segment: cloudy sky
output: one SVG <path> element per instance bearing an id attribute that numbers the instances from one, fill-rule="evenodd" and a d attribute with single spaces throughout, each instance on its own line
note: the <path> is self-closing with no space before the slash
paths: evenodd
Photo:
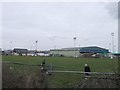
<path id="1" fill-rule="evenodd" d="M 2 48 L 4 49 L 8 49 L 16 47 L 31 49 L 35 49 L 36 47 L 35 42 L 37 39 L 38 43 L 38 50 L 48 50 L 54 48 L 60 48 L 73 47 L 74 43 L 73 39 L 74 35 L 77 39 L 76 40 L 76 46 L 98 46 L 103 47 L 109 49 L 111 49 L 111 43 L 112 41 L 111 32 L 114 32 L 114 51 L 118 51 L 118 9 L 117 7 L 118 3 L 112 3 L 114 2 L 108 3 L 109 2 L 104 3 L 100 2 L 70 2 L 63 2 L 59 3 L 53 2 L 33 2 L 35 3 L 25 2 L 18 3 L 12 2 L 10 3 L 6 2 L 8 3 L 3 3 L 1 7 L 2 11 Z"/>

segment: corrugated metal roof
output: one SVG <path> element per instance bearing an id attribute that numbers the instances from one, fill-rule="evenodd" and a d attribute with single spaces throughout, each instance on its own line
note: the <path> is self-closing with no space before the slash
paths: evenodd
<path id="1" fill-rule="evenodd" d="M 108 49 L 103 48 L 95 46 L 90 46 L 92 47 L 84 47 L 80 49 L 80 53 L 108 53 L 109 52 Z"/>
<path id="2" fill-rule="evenodd" d="M 109 52 L 108 49 L 103 48 L 96 46 L 91 46 L 87 47 L 75 47 L 75 51 L 78 50 L 80 50 L 81 53 L 90 53 L 88 52 L 95 53 L 108 53 Z M 74 47 L 70 47 L 72 48 L 68 48 L 54 49 L 49 50 L 51 51 L 74 51 Z"/>
<path id="3" fill-rule="evenodd" d="M 66 48 L 56 49 L 52 49 L 49 51 L 71 51 L 76 50 L 80 50 L 81 47 L 77 47 L 73 48 L 75 47 L 69 47 L 71 48 Z"/>
<path id="4" fill-rule="evenodd" d="M 29 51 L 27 49 L 23 49 L 15 48 L 13 51 L 17 53 L 27 53 Z"/>

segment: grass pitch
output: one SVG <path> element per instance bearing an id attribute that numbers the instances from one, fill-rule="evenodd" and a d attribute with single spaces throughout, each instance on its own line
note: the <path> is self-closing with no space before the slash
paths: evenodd
<path id="1" fill-rule="evenodd" d="M 118 60 L 116 59 L 100 58 L 76 58 L 60 57 L 42 57 L 36 56 L 38 57 L 26 56 L 3 56 L 2 59 L 3 62 L 17 62 L 31 64 L 36 65 L 41 64 L 41 63 L 45 58 L 46 62 L 46 65 L 50 65 L 52 64 L 54 68 L 52 69 L 57 70 L 69 70 L 74 71 L 72 70 L 77 71 L 84 71 L 84 64 L 88 64 L 90 67 L 92 72 L 116 72 L 118 67 Z M 64 73 L 53 73 L 52 75 L 47 77 L 47 87 L 63 87 L 69 85 L 74 84 L 80 81 L 81 80 L 83 75 L 81 74 Z M 40 67 L 34 66 L 17 65 L 10 65 L 12 66 L 12 70 L 14 70 L 14 73 L 17 75 L 23 75 L 23 74 L 27 76 L 29 76 L 31 74 L 39 73 L 40 71 Z"/>

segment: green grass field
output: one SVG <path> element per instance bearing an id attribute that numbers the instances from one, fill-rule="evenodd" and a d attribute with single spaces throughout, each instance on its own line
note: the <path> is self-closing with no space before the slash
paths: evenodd
<path id="1" fill-rule="evenodd" d="M 30 64 L 41 64 L 44 58 L 46 61 L 46 65 L 51 65 L 51 64 L 55 67 L 54 70 L 71 70 L 80 71 L 84 71 L 84 64 L 88 64 L 90 67 L 92 72 L 116 72 L 118 67 L 118 61 L 119 60 L 115 59 L 110 60 L 112 59 L 102 58 L 75 58 L 59 57 L 40 57 L 24 56 L 3 56 L 2 59 L 2 61 L 9 62 L 18 62 Z M 63 73 L 53 73 L 53 75 L 48 77 L 47 81 L 49 82 L 48 86 L 51 87 L 63 87 L 67 85 L 71 85 L 70 84 L 79 82 L 82 79 L 80 78 L 84 75 L 79 74 Z M 12 65 L 13 68 L 15 72 L 15 74 L 20 75 L 20 74 L 22 75 L 23 73 L 30 74 L 35 72 L 39 72 L 40 67 L 32 66 L 15 65 Z"/>

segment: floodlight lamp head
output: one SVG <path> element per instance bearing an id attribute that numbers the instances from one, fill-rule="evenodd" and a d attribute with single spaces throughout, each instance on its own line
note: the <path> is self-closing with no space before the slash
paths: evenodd
<path id="1" fill-rule="evenodd" d="M 114 36 L 114 33 L 112 31 L 111 35 Z"/>
<path id="2" fill-rule="evenodd" d="M 76 37 L 72 38 L 75 40 L 76 40 Z"/>

